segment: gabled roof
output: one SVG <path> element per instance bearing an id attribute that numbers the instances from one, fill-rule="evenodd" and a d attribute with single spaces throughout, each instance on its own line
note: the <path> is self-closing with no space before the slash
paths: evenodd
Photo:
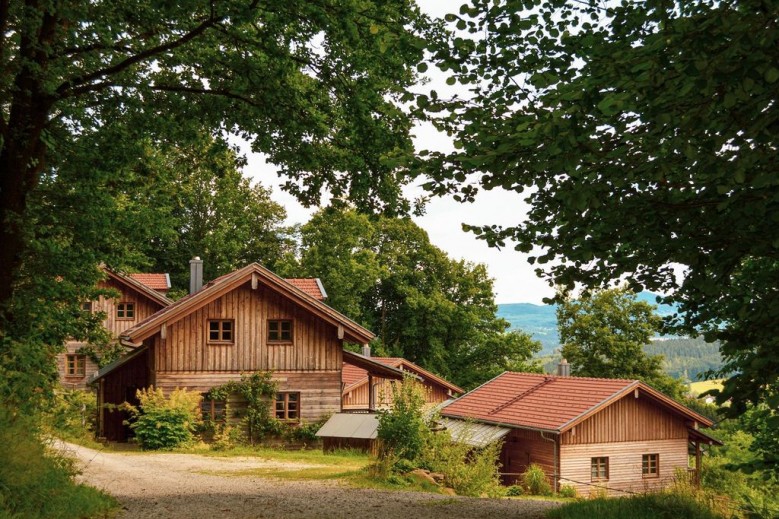
<path id="1" fill-rule="evenodd" d="M 322 301 L 326 299 L 327 295 L 320 279 L 318 278 L 286 278 L 285 280 L 299 289 L 307 293 L 316 299 Z"/>
<path id="2" fill-rule="evenodd" d="M 410 372 L 416 375 L 423 381 L 428 380 L 436 383 L 454 392 L 460 394 L 465 393 L 463 389 L 411 362 L 403 358 L 395 357 L 376 357 L 372 356 L 370 359 L 396 369 Z M 357 385 L 367 382 L 367 372 L 359 367 L 352 364 L 345 358 L 342 374 L 342 380 L 344 384 L 344 391 L 347 391 Z"/>
<path id="3" fill-rule="evenodd" d="M 114 280 L 131 288 L 159 304 L 163 307 L 167 307 L 173 303 L 173 301 L 164 295 L 148 286 L 142 282 L 132 277 L 132 275 L 120 273 L 102 265 L 102 268 L 109 278 Z"/>
<path id="4" fill-rule="evenodd" d="M 367 380 L 368 371 L 373 375 L 389 379 L 402 380 L 404 375 L 403 372 L 393 367 L 377 361 L 375 357 L 369 357 L 347 350 L 343 351 L 344 366 L 349 365 L 363 372 Z M 344 383 L 346 382 L 342 379 Z"/>
<path id="5" fill-rule="evenodd" d="M 165 292 L 171 288 L 169 275 L 165 273 L 132 273 L 128 276 L 154 290 Z"/>
<path id="6" fill-rule="evenodd" d="M 559 433 L 565 432 L 605 407 L 633 391 L 637 391 L 672 413 L 707 427 L 713 425 L 711 421 L 637 380 L 593 378 L 523 373 L 505 372 L 456 400 L 442 410 L 442 416 L 458 418 L 471 418 L 479 422 Z"/>
<path id="7" fill-rule="evenodd" d="M 373 333 L 257 263 L 252 264 L 212 280 L 196 293 L 188 295 L 154 314 L 123 333 L 121 339 L 126 343 L 137 344 L 158 332 L 163 324 L 173 323 L 229 292 L 248 282 L 258 283 L 282 295 L 327 322 L 342 329 L 345 340 L 362 344 L 367 343 L 375 337 Z"/>

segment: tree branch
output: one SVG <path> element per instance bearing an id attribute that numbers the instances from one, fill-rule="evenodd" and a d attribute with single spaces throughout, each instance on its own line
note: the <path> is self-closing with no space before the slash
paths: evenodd
<path id="1" fill-rule="evenodd" d="M 133 56 L 127 58 L 113 65 L 79 77 L 73 78 L 63 83 L 57 88 L 56 92 L 61 98 L 72 97 L 76 88 L 100 78 L 116 74 L 123 71 L 135 64 L 167 51 L 177 48 L 187 43 L 200 35 L 206 30 L 222 20 L 225 17 L 214 18 L 213 13 L 209 18 L 193 29 L 174 41 L 148 49 Z"/>

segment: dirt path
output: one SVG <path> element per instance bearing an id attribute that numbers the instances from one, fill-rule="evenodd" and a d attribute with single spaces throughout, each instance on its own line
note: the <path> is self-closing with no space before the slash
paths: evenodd
<path id="1" fill-rule="evenodd" d="M 255 458 L 216 458 L 185 454 L 159 454 L 102 452 L 66 443 L 62 448 L 78 460 L 83 472 L 81 480 L 114 495 L 122 503 L 123 511 L 119 517 L 133 518 L 203 518 L 207 519 L 228 518 L 354 518 L 367 519 L 382 518 L 407 519 L 540 518 L 548 508 L 558 506 L 555 502 L 464 498 L 422 493 L 355 489 L 334 482 L 312 481 L 295 482 L 248 476 L 209 475 L 203 472 L 222 474 L 256 468 L 301 466 L 301 464 L 272 462 Z"/>

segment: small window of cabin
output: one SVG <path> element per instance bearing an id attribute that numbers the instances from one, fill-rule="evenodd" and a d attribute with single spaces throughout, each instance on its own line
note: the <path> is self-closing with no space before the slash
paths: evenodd
<path id="1" fill-rule="evenodd" d="M 268 342 L 292 342 L 293 332 L 292 320 L 268 320 Z"/>
<path id="2" fill-rule="evenodd" d="M 78 354 L 68 354 L 66 357 L 66 376 L 82 377 L 86 375 L 86 356 Z"/>
<path id="3" fill-rule="evenodd" d="M 116 307 L 116 318 L 119 320 L 135 320 L 135 302 L 119 302 Z"/>
<path id="4" fill-rule="evenodd" d="M 284 421 L 299 421 L 300 417 L 300 393 L 294 392 L 281 392 L 276 394 L 276 400 L 275 415 L 277 419 Z"/>
<path id="5" fill-rule="evenodd" d="M 591 481 L 595 482 L 598 481 L 607 481 L 609 478 L 609 457 L 592 457 L 591 460 Z"/>
<path id="6" fill-rule="evenodd" d="M 643 478 L 654 478 L 659 476 L 659 454 L 646 454 L 642 455 L 642 474 Z"/>
<path id="7" fill-rule="evenodd" d="M 90 301 L 82 303 L 81 308 L 84 313 L 90 313 L 90 315 L 93 311 L 93 301 Z"/>
<path id="8" fill-rule="evenodd" d="M 208 320 L 208 342 L 216 344 L 232 344 L 234 341 L 234 322 L 231 320 Z"/>
<path id="9" fill-rule="evenodd" d="M 226 413 L 226 402 L 223 400 L 214 400 L 209 398 L 208 393 L 202 393 L 201 407 L 202 419 L 208 422 L 220 423 L 225 421 Z"/>

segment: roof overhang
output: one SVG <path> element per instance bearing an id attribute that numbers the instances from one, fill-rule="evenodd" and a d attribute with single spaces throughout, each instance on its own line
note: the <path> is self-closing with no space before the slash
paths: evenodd
<path id="1" fill-rule="evenodd" d="M 105 377 L 107 375 L 134 359 L 149 349 L 145 347 L 140 347 L 122 356 L 118 359 L 102 368 L 86 382 L 90 384 L 94 383 Z"/>
<path id="2" fill-rule="evenodd" d="M 442 418 L 436 421 L 449 432 L 453 441 L 466 444 L 473 447 L 482 448 L 501 440 L 510 433 L 512 429 L 508 427 L 486 424 L 473 421 L 447 418 Z"/>
<path id="3" fill-rule="evenodd" d="M 689 439 L 695 441 L 711 445 L 724 446 L 723 442 L 704 432 L 699 429 L 692 428 L 688 428 Z"/>
<path id="4" fill-rule="evenodd" d="M 398 369 L 386 365 L 363 355 L 347 350 L 343 350 L 343 360 L 348 363 L 366 371 L 371 375 L 387 379 L 402 380 L 404 376 L 404 372 Z"/>

